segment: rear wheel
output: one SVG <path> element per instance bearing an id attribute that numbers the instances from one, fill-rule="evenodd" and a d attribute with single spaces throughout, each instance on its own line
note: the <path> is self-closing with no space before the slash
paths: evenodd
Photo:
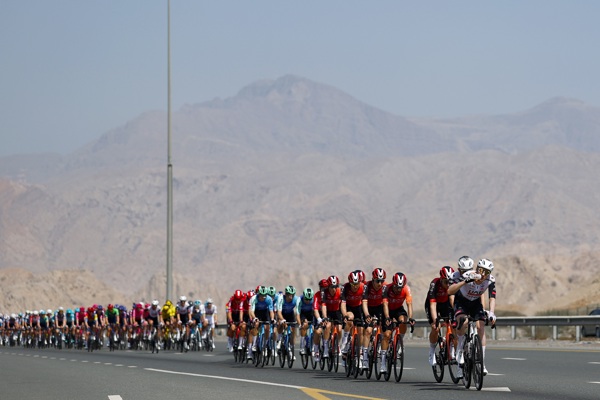
<path id="1" fill-rule="evenodd" d="M 347 377 L 348 377 L 352 374 L 354 365 L 353 362 L 353 343 L 352 338 L 348 338 L 349 343 L 348 344 L 348 349 L 346 354 L 341 357 L 345 357 L 344 360 L 345 361 L 344 365 L 346 376 Z"/>
<path id="2" fill-rule="evenodd" d="M 339 338 L 337 334 L 333 337 L 332 344 L 332 349 L 330 352 L 330 357 L 332 358 L 333 362 L 334 371 L 338 373 L 339 365 L 340 351 L 339 342 Z"/>
<path id="3" fill-rule="evenodd" d="M 288 368 L 292 368 L 294 361 L 294 344 L 292 343 L 288 343 L 287 350 L 287 360 Z"/>
<path id="4" fill-rule="evenodd" d="M 287 351 L 285 351 L 286 344 L 287 340 L 287 337 L 283 337 L 280 349 L 277 353 L 278 358 L 280 367 L 283 368 L 285 364 L 286 360 Z"/>
<path id="5" fill-rule="evenodd" d="M 352 344 L 354 344 L 352 352 L 352 374 L 355 379 L 357 378 L 359 373 L 361 372 L 359 367 L 360 363 L 359 361 L 362 356 L 360 349 L 360 339 L 358 335 L 359 334 L 355 334 L 353 340 Z"/>
<path id="6" fill-rule="evenodd" d="M 464 347 L 463 352 L 464 361 L 463 368 L 463 383 L 466 389 L 469 389 L 471 385 L 472 364 L 473 360 L 472 361 L 471 347 L 471 343 L 467 343 Z"/>
<path id="7" fill-rule="evenodd" d="M 380 357 L 381 351 L 381 335 L 378 335 L 378 337 L 376 347 L 374 350 L 373 357 L 374 360 L 373 363 L 375 371 L 375 375 L 377 380 L 380 380 L 381 378 L 382 373 L 380 372 L 381 368 L 381 355 Z"/>

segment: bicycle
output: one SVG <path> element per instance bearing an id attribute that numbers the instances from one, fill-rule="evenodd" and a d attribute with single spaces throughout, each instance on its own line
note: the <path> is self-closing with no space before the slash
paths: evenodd
<path id="1" fill-rule="evenodd" d="M 466 389 L 470 388 L 472 380 L 474 381 L 476 390 L 481 390 L 483 383 L 483 379 L 484 375 L 483 370 L 484 366 L 483 361 L 483 352 L 481 340 L 478 333 L 477 326 L 477 322 L 478 320 L 468 315 L 468 327 L 463 348 L 463 355 L 464 359 L 463 368 L 463 382 Z"/>
<path id="2" fill-rule="evenodd" d="M 399 330 L 399 325 L 404 324 L 411 324 L 410 332 L 414 332 L 414 325 L 412 325 L 410 321 L 392 321 L 392 332 L 387 354 L 387 370 L 384 377 L 387 382 L 391 376 L 391 370 L 394 370 L 395 381 L 399 382 L 402 378 L 404 362 L 404 354 L 405 350 L 402 335 Z"/>
<path id="3" fill-rule="evenodd" d="M 329 342 L 329 357 L 327 360 L 327 367 L 329 372 L 333 370 L 338 373 L 339 365 L 340 352 L 339 341 L 339 329 L 340 321 L 332 321 L 333 327 Z"/>
<path id="4" fill-rule="evenodd" d="M 283 368 L 287 361 L 288 368 L 292 368 L 294 361 L 294 343 L 292 340 L 292 330 L 296 325 L 296 323 L 287 322 L 287 327 L 284 331 L 282 335 L 281 345 L 278 353 L 279 363 L 281 368 Z"/>
<path id="5" fill-rule="evenodd" d="M 442 325 L 445 329 L 445 335 L 438 335 L 435 352 L 436 365 L 432 366 L 433 374 L 435 379 L 438 383 L 442 381 L 444 376 L 444 366 L 447 365 L 452 382 L 456 384 L 460 381 L 458 374 L 459 366 L 457 361 L 455 358 L 457 350 L 456 337 L 452 329 L 452 323 L 451 319 L 446 317 L 447 318 L 438 318 L 436 322 L 436 326 Z"/>
<path id="6" fill-rule="evenodd" d="M 302 365 L 304 369 L 307 369 L 309 360 L 310 357 L 312 360 L 312 351 L 311 353 L 312 348 L 314 329 L 313 324 L 309 322 L 306 334 L 301 340 L 302 342 L 301 347 L 304 351 L 300 353 Z"/>
<path id="7" fill-rule="evenodd" d="M 363 373 L 359 367 L 360 358 L 362 355 L 360 349 L 360 341 L 361 336 L 359 333 L 359 327 L 357 324 L 353 324 L 352 332 L 351 333 L 346 346 L 347 350 L 344 361 L 345 361 L 345 366 L 346 378 L 351 376 L 356 379 L 359 373 Z M 348 322 L 352 322 L 354 321 L 349 319 Z"/>
<path id="8" fill-rule="evenodd" d="M 207 329 L 203 332 L 202 337 L 202 343 L 206 352 L 211 352 L 213 351 L 213 341 L 212 332 L 213 328 L 209 325 Z"/>
<path id="9" fill-rule="evenodd" d="M 255 367 L 263 367 L 267 362 L 269 357 L 268 348 L 268 343 L 271 339 L 271 332 L 268 333 L 270 337 L 265 339 L 265 330 L 264 325 L 270 325 L 270 322 L 266 321 L 265 322 L 261 321 L 259 324 L 258 332 L 256 342 L 256 351 L 253 351 L 253 362 Z"/>

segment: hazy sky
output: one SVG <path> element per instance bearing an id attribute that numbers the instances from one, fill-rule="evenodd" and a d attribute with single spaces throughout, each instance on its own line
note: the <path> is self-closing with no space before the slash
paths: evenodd
<path id="1" fill-rule="evenodd" d="M 173 112 L 185 105 L 234 96 L 241 88 L 259 79 L 274 79 L 290 73 L 336 87 L 366 103 L 402 116 L 458 116 L 470 114 L 498 114 L 525 110 L 555 96 L 568 96 L 600 107 L 600 22 L 600 2 L 591 0 L 441 1 L 395 1 L 171 0 L 171 47 Z M 0 0 L 0 156 L 21 153 L 49 152 L 68 153 L 149 110 L 167 110 L 167 0 Z"/>

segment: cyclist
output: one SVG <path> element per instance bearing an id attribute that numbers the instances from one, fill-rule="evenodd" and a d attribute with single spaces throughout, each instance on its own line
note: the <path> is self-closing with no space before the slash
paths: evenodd
<path id="1" fill-rule="evenodd" d="M 296 294 L 295 286 L 289 285 L 285 287 L 284 296 L 280 297 L 276 306 L 277 316 L 278 320 L 276 350 L 280 350 L 283 331 L 287 329 L 287 324 L 295 322 L 300 325 L 299 315 L 297 311 L 300 299 Z M 292 328 L 291 343 L 294 343 L 296 329 Z"/>
<path id="2" fill-rule="evenodd" d="M 453 277 L 452 283 L 448 289 L 448 295 L 455 295 L 455 318 L 458 324 L 457 329 L 458 340 L 457 353 L 457 359 L 460 365 L 464 364 L 464 360 L 462 352 L 467 328 L 466 319 L 469 316 L 478 320 L 477 325 L 478 333 L 481 339 L 484 361 L 485 363 L 485 350 L 486 346 L 485 327 L 484 320 L 489 319 L 494 326 L 496 318 L 494 313 L 496 301 L 495 277 L 491 275 L 494 265 L 490 260 L 484 258 L 479 261 L 477 265 L 476 271 L 468 270 L 463 274 L 455 273 Z M 482 296 L 488 290 L 489 300 L 489 313 L 484 311 Z M 463 377 L 462 368 L 458 372 L 458 377 Z M 484 363 L 484 375 L 488 374 Z"/>
<path id="3" fill-rule="evenodd" d="M 312 288 L 308 287 L 304 289 L 304 290 L 300 300 L 297 307 L 296 312 L 299 316 L 301 322 L 300 327 L 301 342 L 300 354 L 304 356 L 306 347 L 305 343 L 308 327 L 308 325 L 313 323 L 314 317 L 314 311 L 315 294 Z"/>
<path id="4" fill-rule="evenodd" d="M 64 341 L 67 328 L 66 319 L 66 315 L 64 311 L 64 309 L 61 305 L 57 311 L 54 317 L 55 321 L 55 325 L 58 332 L 60 332 L 63 341 Z"/>
<path id="5" fill-rule="evenodd" d="M 200 299 L 196 299 L 193 303 L 191 310 L 191 321 L 190 319 L 192 325 L 191 332 L 196 333 L 196 330 L 199 330 L 200 335 L 207 324 L 205 317 L 205 306 Z M 202 348 L 202 340 L 200 340 L 199 347 Z"/>
<path id="6" fill-rule="evenodd" d="M 238 350 L 243 348 L 243 341 L 245 337 L 246 325 L 243 318 L 244 312 L 243 305 L 246 297 L 245 293 L 238 289 L 234 293 L 226 304 L 226 310 L 228 330 L 227 329 L 228 345 L 228 352 L 234 352 L 233 343 L 236 328 L 236 324 L 239 324 L 240 330 L 238 346 Z"/>
<path id="7" fill-rule="evenodd" d="M 212 345 L 213 349 L 215 348 L 214 339 L 214 330 L 218 328 L 217 306 L 213 304 L 213 300 L 209 297 L 205 305 L 205 317 L 204 326 L 206 329 L 209 325 L 211 328 L 210 333 L 212 341 Z"/>
<path id="8" fill-rule="evenodd" d="M 365 321 L 367 325 L 363 332 L 361 349 L 363 357 L 362 358 L 362 362 L 359 358 L 359 368 L 364 369 L 368 368 L 368 349 L 370 342 L 370 338 L 373 331 L 374 322 L 372 317 L 374 317 L 378 320 L 377 325 L 381 322 L 383 314 L 383 289 L 385 285 L 386 273 L 382 268 L 375 268 L 372 272 L 372 280 L 367 283 L 363 295 L 362 306 Z"/>
<path id="9" fill-rule="evenodd" d="M 315 294 L 314 298 L 313 307 L 313 321 L 314 329 L 313 333 L 312 354 L 316 361 L 319 361 L 319 356 L 318 350 L 319 346 L 323 333 L 322 321 L 326 317 L 322 316 L 322 307 L 326 291 L 327 291 L 330 284 L 328 279 L 324 277 L 319 283 L 319 291 Z"/>
<path id="10" fill-rule="evenodd" d="M 429 335 L 429 364 L 432 366 L 436 365 L 435 350 L 440 331 L 440 326 L 436 323 L 439 317 L 450 319 L 452 318 L 452 312 L 454 304 L 454 296 L 449 296 L 448 293 L 449 282 L 455 272 L 450 266 L 443 266 L 439 272 L 439 277 L 434 278 L 430 283 L 425 302 L 425 310 L 427 317 L 432 329 Z"/>
<path id="11" fill-rule="evenodd" d="M 252 351 L 256 351 L 256 341 L 258 332 L 259 322 L 274 322 L 274 315 L 273 300 L 269 295 L 268 287 L 263 286 L 259 286 L 256 295 L 250 299 L 249 317 L 252 322 L 252 326 L 249 333 L 248 343 L 253 345 L 248 345 L 247 359 L 252 359 Z M 271 332 L 269 323 L 265 327 L 265 336 L 268 338 Z"/>
<path id="12" fill-rule="evenodd" d="M 381 359 L 380 372 L 387 372 L 386 358 L 392 331 L 390 328 L 392 321 L 402 322 L 406 322 L 407 318 L 411 325 L 414 325 L 412 299 L 411 290 L 407 283 L 407 276 L 401 272 L 396 272 L 392 279 L 392 283 L 384 287 L 383 294 L 383 314 L 385 322 L 383 326 L 383 332 L 380 355 Z M 403 339 L 408 327 L 404 324 L 400 324 L 399 330 L 401 336 Z M 405 302 L 408 310 L 403 307 Z"/>
<path id="13" fill-rule="evenodd" d="M 345 324 L 342 336 L 341 345 L 342 358 L 344 362 L 344 356 L 347 352 L 348 339 L 355 324 L 359 329 L 358 333 L 360 338 L 362 335 L 362 324 L 363 316 L 362 301 L 363 299 L 365 286 L 363 282 L 364 273 L 359 270 L 355 270 L 348 275 L 348 283 L 345 284 L 342 290 L 341 301 L 341 311 Z"/>
<path id="14" fill-rule="evenodd" d="M 325 359 L 329 357 L 329 341 L 331 333 L 333 321 L 337 321 L 340 325 L 343 320 L 341 308 L 342 298 L 342 292 L 340 288 L 340 282 L 339 277 L 332 275 L 328 279 L 328 288 L 324 292 L 325 296 L 323 298 L 322 311 L 323 319 L 326 320 L 325 328 L 323 336 L 323 346 L 324 350 L 322 355 Z M 341 329 L 341 324 L 339 328 Z"/>
<path id="15" fill-rule="evenodd" d="M 187 302 L 187 297 L 182 295 L 179 299 L 179 302 L 176 307 L 177 323 L 181 330 L 185 330 L 185 334 L 183 342 L 185 350 L 189 350 L 189 346 L 190 328 L 189 324 L 191 315 L 190 308 Z"/>

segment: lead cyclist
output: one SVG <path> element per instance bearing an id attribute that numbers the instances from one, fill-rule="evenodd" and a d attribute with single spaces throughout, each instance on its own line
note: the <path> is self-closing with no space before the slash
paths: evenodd
<path id="1" fill-rule="evenodd" d="M 455 306 L 455 318 L 458 324 L 457 332 L 458 338 L 458 343 L 457 360 L 461 366 L 464 362 L 462 348 L 463 348 L 467 326 L 466 322 L 467 316 L 477 319 L 478 334 L 481 339 L 484 361 L 484 376 L 488 373 L 485 364 L 485 351 L 486 347 L 485 322 L 488 318 L 494 327 L 496 319 L 494 312 L 496 303 L 496 297 L 495 278 L 491 273 L 494 267 L 493 263 L 489 260 L 484 258 L 479 261 L 475 271 L 459 269 L 453 276 L 451 280 L 452 283 L 448 289 L 448 295 L 455 295 L 454 308 Z M 489 296 L 489 312 L 484 311 L 483 295 L 487 289 Z M 459 266 L 461 265 L 461 261 L 472 266 L 473 262 L 469 257 L 463 256 L 459 261 Z M 462 369 L 459 369 L 457 377 L 462 378 Z"/>

